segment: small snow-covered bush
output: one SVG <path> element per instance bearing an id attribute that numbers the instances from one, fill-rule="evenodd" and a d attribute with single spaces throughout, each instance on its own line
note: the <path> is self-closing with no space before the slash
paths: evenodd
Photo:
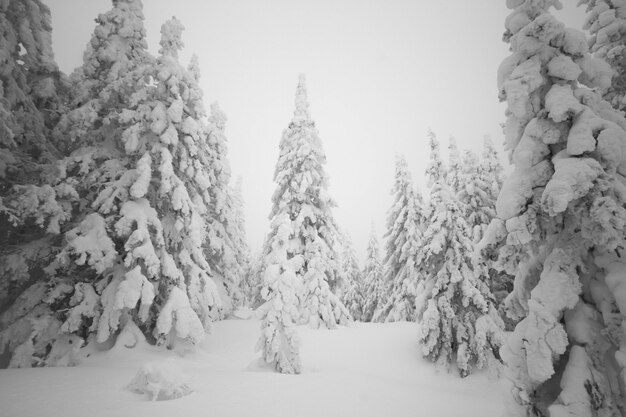
<path id="1" fill-rule="evenodd" d="M 152 401 L 173 400 L 191 394 L 193 390 L 188 383 L 189 378 L 185 375 L 180 367 L 171 361 L 165 361 L 163 362 L 152 362 L 143 365 L 135 377 L 126 388 L 134 393 L 143 394 L 147 394 Z"/>

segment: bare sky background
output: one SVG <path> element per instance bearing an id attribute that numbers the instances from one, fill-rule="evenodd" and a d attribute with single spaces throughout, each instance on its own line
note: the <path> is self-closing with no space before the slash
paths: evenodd
<path id="1" fill-rule="evenodd" d="M 192 53 L 199 55 L 206 105 L 217 100 L 229 118 L 226 130 L 233 178 L 242 177 L 248 240 L 253 251 L 259 250 L 269 228 L 270 201 L 275 185 L 272 180 L 281 135 L 291 119 L 298 73 L 306 73 L 311 114 L 318 127 L 328 161 L 326 169 L 330 177 L 330 195 L 339 203 L 334 213 L 340 226 L 351 235 L 359 256 L 363 259 L 372 221 L 381 237 L 391 199 L 395 154 L 404 154 L 422 193 L 427 194 L 423 175 L 428 161 L 426 132 L 429 127 L 439 136 L 445 154 L 448 137 L 455 136 L 459 146 L 481 152 L 484 134 L 490 135 L 502 153 L 500 123 L 504 122 L 504 106 L 497 101 L 496 70 L 509 51 L 501 39 L 507 10 L 503 1 L 327 0 L 144 0 L 144 13 L 150 50 L 157 54 L 161 24 L 174 15 L 185 24 L 183 61 L 186 65 Z M 111 8 L 111 0 L 44 0 L 52 9 L 54 50 L 61 69 L 68 73 L 81 64 L 83 52 L 95 25 L 93 18 Z M 557 14 L 566 24 L 581 29 L 585 11 L 566 0 L 565 9 Z"/>

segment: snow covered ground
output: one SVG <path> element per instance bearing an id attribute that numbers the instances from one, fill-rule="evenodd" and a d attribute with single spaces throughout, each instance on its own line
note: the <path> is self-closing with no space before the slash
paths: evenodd
<path id="1" fill-rule="evenodd" d="M 489 417 L 502 415 L 501 395 L 498 381 L 484 373 L 461 379 L 456 375 L 436 371 L 434 366 L 420 357 L 416 343 L 416 325 L 412 323 L 371 324 L 357 323 L 354 327 L 335 330 L 314 330 L 304 327 L 298 329 L 302 340 L 301 355 L 304 369 L 302 375 L 281 375 L 260 365 L 254 347 L 259 334 L 260 323 L 255 320 L 229 320 L 217 323 L 199 352 L 182 357 L 146 345 L 126 352 L 115 350 L 93 355 L 76 368 L 0 369 L 0 417 L 84 417 L 113 416 L 118 417 L 199 416 L 236 417 L 360 416 Z M 142 365 L 149 362 L 172 359 L 190 378 L 190 383 L 195 392 L 183 398 L 167 401 L 150 401 L 125 389 Z"/>

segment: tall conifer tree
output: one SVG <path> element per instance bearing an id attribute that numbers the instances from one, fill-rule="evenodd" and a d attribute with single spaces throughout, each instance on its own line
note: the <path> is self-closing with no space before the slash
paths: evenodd
<path id="1" fill-rule="evenodd" d="M 385 296 L 386 287 L 384 281 L 382 261 L 380 256 L 379 243 L 373 225 L 372 226 L 367 251 L 365 263 L 362 273 L 363 285 L 363 292 L 362 313 L 361 320 L 365 322 L 371 322 L 376 311 L 382 303 Z"/>
<path id="2" fill-rule="evenodd" d="M 375 321 L 397 321 L 402 320 L 411 321 L 415 320 L 415 296 L 419 279 L 420 270 L 417 260 L 420 249 L 424 224 L 422 195 L 415 189 L 405 158 L 400 156 L 396 163 L 396 168 L 394 186 L 392 191 L 394 198 L 393 204 L 388 213 L 386 237 L 386 252 L 384 264 L 384 279 L 388 294 L 383 304 L 379 305 L 373 319 Z"/>
<path id="3" fill-rule="evenodd" d="M 294 114 L 288 128 L 284 131 L 280 144 L 280 152 L 274 176 L 277 186 L 272 198 L 273 203 L 270 218 L 287 217 L 292 223 L 291 229 L 293 234 L 287 247 L 288 259 L 295 258 L 300 259 L 299 266 L 295 271 L 301 288 L 299 292 L 301 321 L 315 327 L 323 326 L 334 329 L 338 324 L 348 323 L 351 319 L 348 311 L 336 295 L 331 292 L 329 282 L 336 281 L 339 274 L 339 257 L 335 250 L 339 232 L 330 209 L 336 205 L 327 193 L 328 181 L 324 166 L 326 160 L 315 124 L 310 116 L 304 75 L 301 74 L 296 92 Z M 272 221 L 273 225 L 266 240 L 264 254 L 269 256 L 278 232 L 278 224 Z"/>
<path id="4" fill-rule="evenodd" d="M 434 134 L 429 133 L 431 160 L 427 170 L 430 187 L 430 197 L 426 231 L 424 233 L 419 262 L 423 269 L 424 281 L 420 284 L 416 305 L 418 318 L 420 322 L 419 335 L 423 355 L 444 366 L 455 360 L 461 376 L 466 376 L 474 366 L 480 368 L 493 360 L 501 342 L 500 319 L 492 302 L 488 286 L 473 270 L 472 259 L 473 245 L 469 235 L 469 227 L 464 217 L 463 206 L 459 203 L 449 179 L 458 177 L 457 173 L 447 173 L 439 155 L 439 144 Z M 451 151 L 453 163 L 457 156 Z"/>
<path id="5" fill-rule="evenodd" d="M 626 213 L 624 195 L 626 140 L 626 120 L 590 88 L 609 88 L 612 72 L 606 63 L 590 56 L 585 35 L 580 31 L 567 28 L 550 13 L 550 7 L 560 8 L 560 1 L 527 0 L 523 2 L 508 2 L 511 13 L 506 22 L 505 40 L 511 43 L 511 54 L 500 66 L 498 84 L 501 99 L 507 102 L 506 142 L 516 169 L 504 183 L 496 204 L 498 218 L 489 227 L 486 235 L 518 251 L 514 291 L 507 300 L 510 312 L 522 319 L 501 351 L 511 384 L 510 414 L 518 416 L 570 415 L 611 416 L 625 414 L 626 339 L 624 335 L 626 304 L 626 286 L 624 257 Z"/>

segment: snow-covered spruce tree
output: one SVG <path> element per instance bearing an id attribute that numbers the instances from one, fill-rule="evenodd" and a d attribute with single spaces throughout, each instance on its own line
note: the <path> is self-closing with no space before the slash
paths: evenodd
<path id="1" fill-rule="evenodd" d="M 424 232 L 422 248 L 419 253 L 418 264 L 422 267 L 423 281 L 419 284 L 416 305 L 419 328 L 418 336 L 424 356 L 442 365 L 450 364 L 456 356 L 456 365 L 461 376 L 466 376 L 474 366 L 480 368 L 492 361 L 501 343 L 501 321 L 492 302 L 488 286 L 472 267 L 473 246 L 469 234 L 469 227 L 464 217 L 463 208 L 459 203 L 450 186 L 445 180 L 445 171 L 439 155 L 439 145 L 434 134 L 429 133 L 431 159 L 427 171 L 430 188 L 429 210 L 426 217 L 428 226 Z"/>
<path id="2" fill-rule="evenodd" d="M 480 163 L 476 154 L 470 151 L 465 151 L 462 160 L 460 178 L 461 185 L 457 194 L 459 201 L 463 203 L 464 215 L 469 228 L 469 235 L 473 243 L 480 241 L 488 225 L 495 216 L 495 199 L 491 189 L 495 180 L 490 173 L 485 171 L 485 164 Z"/>
<path id="3" fill-rule="evenodd" d="M 41 359 L 48 365 L 63 363 L 85 341 L 114 343 L 120 332 L 127 332 L 138 338 L 142 332 L 151 340 L 171 346 L 181 339 L 192 345 L 200 341 L 219 304 L 219 298 L 201 247 L 206 238 L 203 216 L 208 210 L 210 184 L 206 170 L 208 156 L 203 152 L 207 129 L 202 121 L 201 95 L 193 77 L 178 63 L 177 54 L 181 44 L 182 25 L 174 19 L 162 27 L 161 56 L 156 60 L 146 60 L 150 65 L 129 62 L 124 83 L 111 82 L 111 89 L 120 88 L 119 101 L 107 101 L 108 96 L 95 98 L 101 103 L 96 117 L 103 117 L 101 122 L 93 121 L 94 136 L 89 135 L 91 124 L 67 124 L 70 129 L 86 129 L 86 137 L 76 133 L 76 150 L 60 164 L 61 175 L 57 186 L 67 194 L 73 216 L 46 218 L 50 200 L 34 202 L 32 210 L 50 230 L 52 226 L 65 234 L 62 250 L 45 272 L 51 277 L 46 285 L 31 287 L 38 300 L 23 309 L 33 313 L 20 319 L 32 322 L 33 331 L 24 337 L 21 323 L 14 323 L 1 335 L 14 353 L 11 366 L 28 366 Z M 124 53 L 119 49 L 143 42 L 126 42 L 118 36 L 137 36 L 137 10 L 129 4 L 142 6 L 139 2 L 116 1 L 112 13 L 100 16 L 94 37 L 109 33 L 110 40 L 90 44 L 115 50 L 122 56 L 144 56 Z M 102 59 L 101 50 L 88 48 L 86 66 Z M 111 76 L 112 72 L 96 74 Z"/>
<path id="4" fill-rule="evenodd" d="M 383 266 L 384 274 L 384 280 L 388 294 L 383 305 L 379 305 L 373 317 L 373 321 L 413 321 L 415 317 L 415 297 L 420 271 L 417 259 L 421 246 L 422 235 L 424 224 L 422 195 L 415 189 L 405 158 L 401 157 L 396 160 L 395 180 L 392 192 L 394 198 L 392 206 L 388 212 L 386 237 L 386 253 Z"/>
<path id="5" fill-rule="evenodd" d="M 53 179 L 56 173 L 50 165 L 61 156 L 51 136 L 51 131 L 58 121 L 60 113 L 64 111 L 64 96 L 66 83 L 55 62 L 51 44 L 50 10 L 39 0 L 11 0 L 0 3 L 0 257 L 8 256 L 25 261 L 21 267 L 28 269 L 45 257 L 39 250 L 31 251 L 21 245 L 26 242 L 33 243 L 44 234 L 35 222 L 21 222 L 14 200 L 32 185 L 40 185 Z M 6 271 L 6 276 L 0 266 L 0 311 L 4 310 L 4 303 L 13 301 L 23 288 L 30 275 Z M 0 265 L 7 265 L 8 260 L 4 257 Z M 50 241 L 42 244 L 48 246 Z"/>
<path id="6" fill-rule="evenodd" d="M 224 132 L 227 118 L 217 103 L 212 103 L 209 120 L 207 141 L 203 150 L 208 154 L 207 164 L 210 186 L 208 190 L 211 202 L 206 217 L 208 238 L 206 242 L 205 253 L 216 280 L 219 276 L 225 290 L 221 312 L 222 316 L 231 312 L 234 308 L 243 304 L 244 298 L 240 288 L 245 275 L 248 262 L 247 245 L 245 241 L 245 232 L 243 228 L 242 209 L 238 213 L 233 189 L 230 184 L 231 177 L 230 166 L 227 156 L 226 138 Z M 192 63 L 191 68 L 199 66 Z"/>
<path id="7" fill-rule="evenodd" d="M 620 0 L 580 0 L 578 4 L 586 4 L 588 15 L 583 27 L 590 32 L 591 36 L 589 41 L 590 49 L 594 56 L 605 60 L 610 66 L 614 72 L 611 83 L 602 90 L 603 97 L 617 109 L 622 111 L 626 110 L 626 3 Z"/>
<path id="8" fill-rule="evenodd" d="M 118 139 L 121 127 L 120 110 L 130 106 L 132 93 L 149 81 L 151 67 L 155 66 L 155 59 L 147 50 L 146 32 L 144 26 L 143 6 L 141 0 L 112 0 L 113 8 L 95 19 L 97 25 L 83 55 L 83 65 L 77 68 L 70 76 L 71 90 L 70 111 L 63 115 L 55 133 L 62 138 L 64 147 L 71 150 L 88 145 L 95 145 L 99 148 L 103 148 L 103 144 L 114 144 Z"/>
<path id="9" fill-rule="evenodd" d="M 335 204 L 327 193 L 328 180 L 323 167 L 326 160 L 315 124 L 310 118 L 304 75 L 300 76 L 295 98 L 295 111 L 289 127 L 284 131 L 280 144 L 280 151 L 274 177 L 278 187 L 272 197 L 271 220 L 286 215 L 293 224 L 291 228 L 293 232 L 288 249 L 288 260 L 292 257 L 302 257 L 301 267 L 295 271 L 297 278 L 302 284 L 300 303 L 301 322 L 316 327 L 323 326 L 334 328 L 339 324 L 348 323 L 351 319 L 349 313 L 337 296 L 330 291 L 329 282 L 334 281 L 339 273 L 339 257 L 335 250 L 338 237 L 337 226 L 330 210 Z M 278 232 L 278 223 L 272 221 L 273 225 L 266 239 L 264 254 L 269 256 Z"/>
<path id="10" fill-rule="evenodd" d="M 491 200 L 494 201 L 496 200 L 503 183 L 503 172 L 504 170 L 500 161 L 500 158 L 491 138 L 489 136 L 485 136 L 483 142 L 483 149 L 481 165 L 481 172 L 484 173 L 489 184 L 487 191 Z"/>
<path id="11" fill-rule="evenodd" d="M 0 89 L 0 159 L 0 179 L 3 189 L 9 189 L 13 184 L 38 183 L 41 166 L 54 161 L 60 156 L 50 137 L 50 130 L 55 126 L 60 114 L 64 109 L 62 95 L 65 89 L 65 85 L 54 58 L 51 42 L 51 21 L 50 10 L 39 0 L 5 0 L 0 5 Z"/>
<path id="12" fill-rule="evenodd" d="M 606 63 L 590 56 L 584 33 L 567 28 L 548 12 L 551 7 L 561 7 L 559 0 L 508 1 L 512 11 L 506 21 L 505 39 L 511 43 L 511 55 L 500 66 L 498 77 L 500 96 L 507 104 L 506 143 L 516 169 L 505 181 L 496 206 L 498 218 L 490 224 L 486 236 L 493 242 L 501 241 L 518 251 L 514 290 L 507 300 L 509 311 L 522 319 L 501 350 L 511 384 L 510 416 L 616 416 L 625 414 L 626 384 L 626 288 L 624 256 L 624 226 L 626 222 L 624 175 L 626 158 L 626 120 L 590 88 L 609 87 L 612 72 Z"/>
<path id="13" fill-rule="evenodd" d="M 373 226 L 371 232 L 367 248 L 365 264 L 361 275 L 363 280 L 362 299 L 362 310 L 361 321 L 368 322 L 372 321 L 374 314 L 384 298 L 386 289 L 384 279 L 382 262 L 379 249 L 379 245 L 377 236 Z"/>
<path id="14" fill-rule="evenodd" d="M 30 291 L 31 287 L 44 288 L 46 279 L 41 269 L 53 258 L 58 246 L 53 234 L 57 225 L 67 214 L 66 209 L 57 203 L 55 194 L 64 192 L 47 184 L 56 179 L 57 173 L 52 164 L 61 156 L 51 133 L 65 107 L 66 81 L 55 63 L 51 43 L 50 11 L 40 0 L 7 0 L 0 2 L 0 352 L 4 352 L 0 360 L 0 367 L 6 367 L 16 346 L 38 329 L 26 317 L 32 313 L 31 306 L 41 302 L 41 291 Z M 48 211 L 37 216 L 29 215 L 40 200 L 49 202 Z M 20 333 L 13 338 L 3 337 L 18 320 Z M 40 347 L 45 348 L 50 337 L 55 336 L 53 329 L 41 338 Z M 43 227 L 45 219 L 52 219 L 49 230 Z"/>
<path id="15" fill-rule="evenodd" d="M 475 268 L 483 268 L 481 273 L 488 274 L 490 290 L 494 297 L 495 302 L 506 325 L 512 329 L 514 323 L 509 320 L 502 308 L 505 297 L 511 292 L 513 284 L 513 275 L 509 274 L 502 263 L 504 258 L 498 260 L 498 251 L 492 246 L 484 246 L 480 243 L 484 236 L 488 226 L 495 215 L 495 205 L 502 182 L 502 173 L 503 169 L 494 146 L 490 138 L 486 136 L 484 142 L 482 159 L 479 163 L 469 152 L 465 154 L 463 171 L 464 181 L 468 186 L 460 192 L 459 199 L 467 201 L 467 213 L 466 217 L 472 229 L 472 238 L 475 245 Z"/>
<path id="16" fill-rule="evenodd" d="M 238 282 L 238 289 L 240 296 L 240 300 L 236 300 L 235 304 L 246 304 L 248 287 L 247 282 L 250 272 L 251 254 L 246 238 L 246 233 L 244 209 L 244 201 L 242 191 L 242 180 L 239 176 L 234 187 L 229 187 L 229 193 L 232 197 L 232 220 L 229 224 L 230 239 L 233 244 L 233 257 L 235 264 L 230 269 L 231 273 L 236 274 L 232 282 Z"/>
<path id="17" fill-rule="evenodd" d="M 450 137 L 448 149 L 449 151 L 449 162 L 447 168 L 444 172 L 444 179 L 451 189 L 454 194 L 458 193 L 463 186 L 462 181 L 462 162 L 461 155 L 454 137 Z"/>
<path id="18" fill-rule="evenodd" d="M 259 253 L 252 255 L 250 265 L 244 281 L 245 288 L 244 292 L 246 299 L 246 305 L 255 310 L 261 306 L 264 302 L 261 293 L 263 286 L 263 276 L 265 269 L 265 256 L 263 252 L 259 252 Z"/>
<path id="19" fill-rule="evenodd" d="M 354 320 L 360 320 L 362 316 L 363 292 L 363 285 L 361 273 L 358 260 L 350 236 L 346 234 L 342 239 L 343 245 L 343 250 L 341 256 L 341 269 L 345 277 L 344 286 L 341 290 L 340 298 L 350 313 Z"/>
<path id="20" fill-rule="evenodd" d="M 294 374 L 299 374 L 302 369 L 299 353 L 299 341 L 295 328 L 300 317 L 298 309 L 298 294 L 300 282 L 295 271 L 301 270 L 304 257 L 301 255 L 291 255 L 290 250 L 294 233 L 293 228 L 294 224 L 288 213 L 281 213 L 272 220 L 271 228 L 275 232 L 271 241 L 270 251 L 265 258 L 266 266 L 264 273 L 264 285 L 262 291 L 262 297 L 266 302 L 263 308 L 264 312 L 260 337 L 257 344 L 257 350 L 261 350 L 263 359 L 281 373 Z"/>

